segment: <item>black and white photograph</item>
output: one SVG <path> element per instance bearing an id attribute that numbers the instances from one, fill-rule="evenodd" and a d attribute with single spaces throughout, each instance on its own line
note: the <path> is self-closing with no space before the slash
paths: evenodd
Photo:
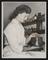
<path id="1" fill-rule="evenodd" d="M 1 3 L 2 7 L 2 36 L 1 34 L 2 38 L 1 36 L 2 40 L 1 39 L 2 43 L 1 46 L 2 44 L 2 58 L 46 58 L 46 2 L 41 1 L 43 2 L 32 2 L 34 1 L 30 2 L 25 1 L 27 2 L 13 2 L 9 1 L 11 2 L 3 2 Z"/>

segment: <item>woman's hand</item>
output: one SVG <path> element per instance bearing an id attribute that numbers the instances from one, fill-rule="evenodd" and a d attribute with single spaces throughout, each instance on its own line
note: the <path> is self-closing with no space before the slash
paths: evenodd
<path id="1" fill-rule="evenodd" d="M 26 44 L 30 41 L 32 37 L 38 37 L 40 35 L 37 33 L 32 33 L 26 40 Z"/>

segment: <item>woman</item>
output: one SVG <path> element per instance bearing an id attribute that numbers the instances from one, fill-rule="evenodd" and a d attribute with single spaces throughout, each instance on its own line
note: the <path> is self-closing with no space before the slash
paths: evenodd
<path id="1" fill-rule="evenodd" d="M 7 38 L 9 45 L 4 48 L 4 56 L 11 55 L 9 54 L 13 52 L 18 54 L 19 53 L 20 54 L 22 52 L 23 48 L 24 44 L 25 46 L 25 41 L 26 39 L 24 35 L 24 29 L 21 23 L 25 21 L 26 19 L 27 21 L 27 17 L 28 19 L 30 12 L 31 14 L 31 10 L 30 7 L 29 7 L 26 5 L 21 5 L 17 7 L 16 8 L 9 18 L 11 21 L 6 28 L 5 27 L 4 33 Z M 7 50 L 7 52 L 10 51 L 9 53 L 6 53 Z"/>

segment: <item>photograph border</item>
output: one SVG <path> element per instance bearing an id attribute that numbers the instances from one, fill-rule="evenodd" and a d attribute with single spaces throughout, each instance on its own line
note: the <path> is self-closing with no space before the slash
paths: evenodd
<path id="1" fill-rule="evenodd" d="M 3 46 L 2 44 L 3 44 L 3 40 L 2 42 L 3 38 L 3 11 L 2 2 L 4 2 L 3 0 L 1 3 L 1 8 L 2 12 L 1 16 L 2 14 L 1 19 L 1 28 L 2 26 L 1 32 L 2 30 L 1 35 L 2 33 L 1 38 L 1 43 L 2 41 L 1 45 L 2 47 L 1 48 L 2 50 Z M 45 39 L 46 37 L 46 41 L 47 40 L 46 36 L 47 38 L 47 25 L 46 27 L 46 31 L 45 29 L 46 35 Z M 48 11 L 46 10 L 46 14 L 44 15 L 46 15 L 45 19 L 47 20 L 47 12 Z M 47 47 L 44 49 L 46 49 L 46 55 L 47 53 Z M 47 3 L 45 0 L 46 4 L 46 8 L 47 9 Z M 2 55 L 1 53 L 2 56 L 3 52 L 1 49 Z M 45 26 L 47 23 L 47 22 L 46 20 Z M 18 1 L 18 3 L 20 2 L 22 1 Z M 8 2 L 12 2 L 10 1 L 8 1 Z M 29 1 L 24 1 L 27 2 Z M 35 0 L 34 2 L 36 2 Z M 47 41 L 45 42 L 47 43 Z M 47 44 L 45 45 L 47 46 Z M 16 0 L 16 2 L 17 2 L 17 1 Z M 38 0 L 38 2 L 39 2 L 39 1 Z M 41 2 L 42 2 L 42 1 L 41 0 Z M 44 2 L 44 1 L 43 0 L 43 2 Z M 6 58 L 5 57 L 5 59 L 6 59 Z M 37 57 L 37 59 L 38 59 L 38 58 Z M 42 58 L 41 57 L 41 59 L 42 59 Z M 7 1 L 6 1 L 6 2 L 7 2 Z"/>

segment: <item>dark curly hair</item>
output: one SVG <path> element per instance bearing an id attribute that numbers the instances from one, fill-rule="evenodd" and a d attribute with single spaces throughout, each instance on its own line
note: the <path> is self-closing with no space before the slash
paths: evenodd
<path id="1" fill-rule="evenodd" d="M 17 7 L 16 8 L 11 15 L 10 14 L 9 20 L 11 20 L 16 17 L 19 13 L 21 13 L 25 12 L 30 14 L 31 12 L 31 8 L 29 6 L 25 5 L 21 5 Z"/>

